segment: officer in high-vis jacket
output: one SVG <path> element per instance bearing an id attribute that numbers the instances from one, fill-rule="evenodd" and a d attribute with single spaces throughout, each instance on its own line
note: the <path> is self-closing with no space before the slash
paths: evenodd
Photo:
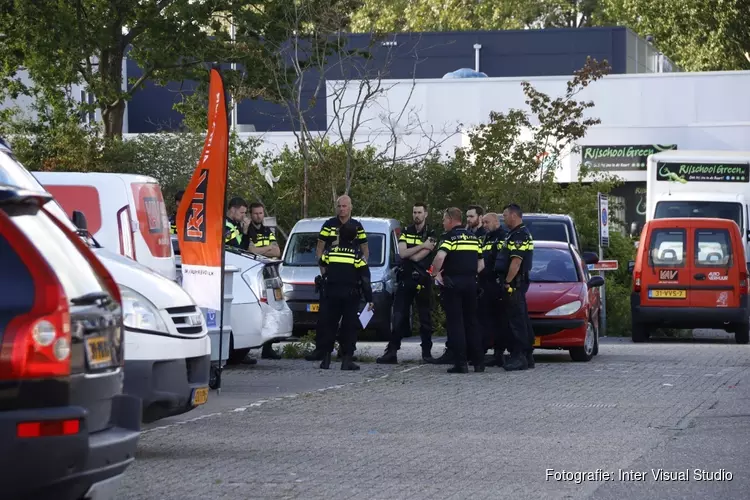
<path id="1" fill-rule="evenodd" d="M 247 249 L 249 245 L 249 241 L 247 234 L 249 224 L 247 218 L 248 203 L 241 197 L 233 197 L 229 202 L 225 218 L 224 239 L 224 243 L 229 246 L 242 249 Z"/>
<path id="2" fill-rule="evenodd" d="M 491 212 L 483 216 L 483 226 L 486 231 L 484 239 L 483 250 L 484 269 L 479 275 L 478 283 L 480 288 L 479 307 L 479 322 L 482 329 L 483 350 L 486 354 L 490 347 L 494 347 L 494 356 L 485 360 L 486 366 L 503 366 L 503 353 L 508 346 L 506 318 L 500 303 L 501 299 L 500 288 L 495 279 L 495 263 L 499 252 L 503 249 L 507 233 L 502 227 L 497 213 Z"/>
<path id="3" fill-rule="evenodd" d="M 341 322 L 340 338 L 341 348 L 341 370 L 360 370 L 359 366 L 352 361 L 356 345 L 357 334 L 361 328 L 358 316 L 360 299 L 363 295 L 369 311 L 374 308 L 370 278 L 370 271 L 365 258 L 356 241 L 358 227 L 349 221 L 338 228 L 338 242 L 322 253 L 319 263 L 321 276 L 325 276 L 326 281 L 324 298 L 325 304 L 325 327 L 318 339 L 318 346 L 323 352 L 323 358 L 320 365 L 321 369 L 329 369 L 339 323 Z"/>
<path id="4" fill-rule="evenodd" d="M 533 349 L 534 335 L 529 317 L 526 296 L 530 283 L 529 274 L 532 267 L 534 245 L 532 235 L 523 223 L 521 208 L 516 204 L 510 204 L 504 208 L 503 215 L 505 223 L 509 230 L 502 250 L 498 255 L 495 265 L 496 275 L 496 282 L 499 286 L 507 322 L 510 332 L 510 358 L 504 365 L 504 369 L 508 371 L 523 370 L 534 367 Z"/>

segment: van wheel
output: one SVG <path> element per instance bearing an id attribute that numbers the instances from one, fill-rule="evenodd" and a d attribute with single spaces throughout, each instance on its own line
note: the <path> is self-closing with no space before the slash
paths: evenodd
<path id="1" fill-rule="evenodd" d="M 581 347 L 570 348 L 569 353 L 573 361 L 580 362 L 589 362 L 593 357 L 596 344 L 597 336 L 593 323 L 590 320 L 587 325 L 586 336 L 584 340 L 584 345 Z"/>
<path id="2" fill-rule="evenodd" d="M 236 365 L 242 362 L 248 354 L 250 350 L 250 348 L 237 349 L 236 351 L 234 348 L 234 344 L 233 335 L 230 335 L 229 355 L 225 365 Z"/>
<path id="3" fill-rule="evenodd" d="M 389 320 L 386 325 L 380 325 L 377 330 L 376 334 L 379 341 L 390 341 L 392 336 L 392 332 L 394 327 L 394 319 L 395 301 L 392 300 L 391 303 Z"/>
<path id="4" fill-rule="evenodd" d="M 599 351 L 599 331 L 597 328 L 595 331 L 595 342 L 593 352 L 592 354 L 595 356 L 598 355 Z"/>
<path id="5" fill-rule="evenodd" d="M 650 336 L 648 327 L 646 325 L 634 322 L 633 321 L 631 331 L 631 337 L 633 342 L 638 343 L 646 342 Z"/>
<path id="6" fill-rule="evenodd" d="M 735 340 L 737 344 L 747 344 L 750 340 L 750 323 L 744 323 L 740 324 L 737 324 L 735 328 Z"/>

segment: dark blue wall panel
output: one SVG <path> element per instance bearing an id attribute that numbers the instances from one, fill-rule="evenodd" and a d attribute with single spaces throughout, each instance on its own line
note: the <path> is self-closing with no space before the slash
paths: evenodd
<path id="1" fill-rule="evenodd" d="M 351 35 L 348 41 L 349 47 L 365 50 L 371 55 L 370 59 L 346 57 L 341 61 L 331 61 L 323 77 L 328 80 L 375 78 L 378 74 L 387 79 L 440 78 L 445 74 L 460 68 L 474 68 L 474 43 L 480 43 L 480 70 L 492 77 L 543 76 L 570 75 L 585 64 L 588 55 L 599 60 L 607 59 L 612 67 L 612 73 L 619 74 L 626 72 L 626 28 L 610 28 L 527 30 L 484 32 L 411 33 L 392 35 L 386 39 L 389 43 L 371 40 L 370 35 Z M 180 98 L 179 90 L 190 91 L 196 86 L 192 81 L 160 87 L 149 83 L 146 88 L 136 93 L 128 105 L 129 133 L 139 133 L 179 129 L 182 116 L 171 108 Z M 283 105 L 256 100 L 247 100 L 240 103 L 238 110 L 238 123 L 243 124 L 254 124 L 257 131 L 289 131 L 295 128 L 294 121 Z M 308 126 L 321 129 L 326 127 L 325 85 L 318 96 L 313 95 L 320 75 L 310 74 L 305 77 L 303 101 L 307 104 L 315 97 L 314 103 L 306 113 Z M 128 60 L 128 78 L 137 78 L 141 71 L 134 62 Z"/>

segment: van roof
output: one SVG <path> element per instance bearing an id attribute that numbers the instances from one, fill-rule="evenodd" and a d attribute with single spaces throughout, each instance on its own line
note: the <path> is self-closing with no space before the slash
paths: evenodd
<path id="1" fill-rule="evenodd" d="M 661 161 L 682 161 L 691 162 L 695 161 L 700 162 L 712 162 L 724 160 L 750 161 L 750 151 L 714 150 L 668 150 L 651 155 L 654 160 Z"/>
<path id="2" fill-rule="evenodd" d="M 82 181 L 85 179 L 89 182 L 94 182 L 97 180 L 103 180 L 105 181 L 117 178 L 121 179 L 124 183 L 158 183 L 157 179 L 150 176 L 136 174 L 132 174 L 101 172 L 38 172 L 32 172 L 35 177 L 42 178 L 46 180 L 52 180 L 52 178 L 65 178 L 76 181 Z"/>
<path id="3" fill-rule="evenodd" d="M 572 220 L 572 216 L 565 214 L 539 213 L 524 213 L 522 218 L 530 217 L 543 218 L 547 218 L 555 220 Z"/>
<path id="4" fill-rule="evenodd" d="M 705 227 L 708 226 L 712 226 L 724 228 L 735 226 L 738 226 L 733 220 L 718 218 L 700 218 L 694 217 L 692 218 L 666 218 L 652 219 L 646 223 L 648 227 L 665 228 L 678 228 L 689 227 L 693 228 L 697 226 Z"/>
<path id="5" fill-rule="evenodd" d="M 366 231 L 371 231 L 376 229 L 385 230 L 392 227 L 400 227 L 399 221 L 395 219 L 371 217 L 359 217 L 355 216 L 351 218 L 358 220 L 362 224 Z M 308 218 L 299 220 L 292 229 L 292 232 L 318 232 L 322 226 L 330 217 L 317 217 L 313 218 Z"/>

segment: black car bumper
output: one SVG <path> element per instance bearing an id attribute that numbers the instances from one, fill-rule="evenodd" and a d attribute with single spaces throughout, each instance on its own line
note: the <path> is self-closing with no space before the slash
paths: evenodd
<path id="1" fill-rule="evenodd" d="M 654 327 L 665 327 L 690 329 L 697 328 L 713 328 L 722 329 L 726 323 L 747 323 L 750 315 L 747 296 L 743 296 L 740 301 L 740 307 L 730 308 L 684 307 L 679 306 L 671 307 L 659 307 L 641 306 L 640 295 L 633 293 L 631 297 L 631 311 L 632 321 L 639 324 L 650 325 Z"/>
<path id="2" fill-rule="evenodd" d="M 315 330 L 320 316 L 319 309 L 320 299 L 319 294 L 315 293 L 312 285 L 301 287 L 297 284 L 294 290 L 286 293 L 286 301 L 293 314 L 294 330 Z M 375 313 L 367 328 L 378 329 L 391 326 L 391 308 L 393 300 L 393 295 L 387 291 L 373 292 L 373 302 L 375 306 Z M 360 302 L 360 310 L 366 305 L 363 298 Z"/>
<path id="3" fill-rule="evenodd" d="M 144 421 L 149 422 L 163 418 L 187 412 L 195 407 L 194 399 L 198 390 L 208 390 L 211 361 L 211 355 L 184 359 L 162 360 L 125 360 L 125 376 L 123 392 L 138 397 L 142 400 Z"/>
<path id="4" fill-rule="evenodd" d="M 570 330 L 583 327 L 586 323 L 584 319 L 551 319 L 531 318 L 531 322 L 534 335 L 539 337 L 557 334 L 565 330 Z"/>
<path id="5" fill-rule="evenodd" d="M 141 416 L 141 403 L 139 399 L 128 395 L 117 395 L 112 400 L 112 408 L 109 428 L 95 433 L 87 432 L 86 411 L 80 407 L 64 407 L 0 412 L 0 440 L 3 452 L 0 456 L 0 478 L 3 498 L 74 500 L 82 498 L 89 492 L 104 487 L 110 489 L 117 486 L 114 482 L 134 460 L 140 428 Z M 45 437 L 17 437 L 17 427 L 19 423 L 55 420 L 70 420 L 77 419 L 81 422 L 79 432 L 73 435 Z"/>

